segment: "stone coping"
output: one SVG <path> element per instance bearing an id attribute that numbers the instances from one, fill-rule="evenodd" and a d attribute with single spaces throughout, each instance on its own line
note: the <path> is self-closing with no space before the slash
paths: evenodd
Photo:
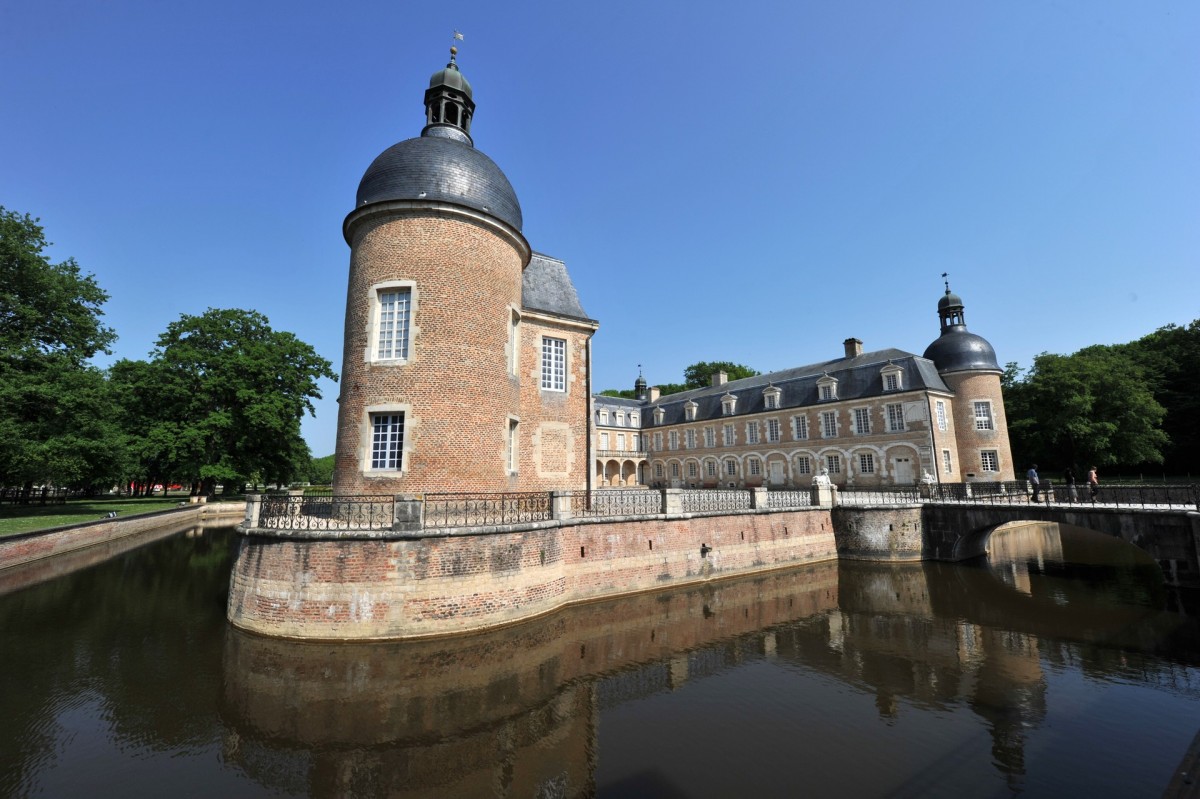
<path id="1" fill-rule="evenodd" d="M 746 516 L 808 511 L 829 512 L 831 508 L 811 505 L 792 508 L 766 508 L 695 512 L 672 514 L 653 514 L 597 517 L 588 516 L 543 520 L 504 525 L 474 526 L 431 528 L 415 531 L 345 529 L 305 530 L 255 527 L 248 529 L 243 525 L 237 525 L 236 530 L 241 535 L 290 540 L 410 540 L 491 535 L 576 526 L 649 521 L 681 521 L 697 518 L 724 516 Z"/>
<path id="2" fill-rule="evenodd" d="M 89 528 L 103 523 L 120 525 L 126 523 L 159 517 L 193 512 L 202 517 L 209 515 L 219 515 L 230 516 L 234 513 L 242 514 L 245 506 L 245 502 L 213 502 L 215 503 L 195 504 L 189 503 L 156 511 L 85 521 L 11 534 L 0 537 L 0 542 L 17 541 L 50 534 Z M 209 513 L 210 509 L 216 513 Z"/>

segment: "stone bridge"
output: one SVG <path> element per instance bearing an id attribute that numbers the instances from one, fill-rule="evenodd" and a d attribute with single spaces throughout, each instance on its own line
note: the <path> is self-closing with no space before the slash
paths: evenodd
<path id="1" fill-rule="evenodd" d="M 1052 522 L 1085 528 L 1119 538 L 1149 553 L 1159 564 L 1168 583 L 1175 584 L 1200 585 L 1200 513 L 1194 510 L 1046 504 L 974 505 L 959 503 L 925 503 L 922 509 L 923 546 L 922 559 L 948 561 L 958 561 L 986 554 L 989 536 L 1000 526 L 1015 522 Z"/>
<path id="2" fill-rule="evenodd" d="M 1200 586 L 1200 512 L 1185 506 L 1142 507 L 1090 504 L 1033 504 L 1026 502 L 1000 503 L 928 500 L 908 503 L 841 504 L 831 510 L 838 555 L 843 559 L 881 561 L 960 561 L 987 554 L 989 536 L 1002 525 L 1024 522 L 1048 522 L 1077 526 L 1119 538 L 1149 553 L 1160 565 L 1168 584 Z"/>

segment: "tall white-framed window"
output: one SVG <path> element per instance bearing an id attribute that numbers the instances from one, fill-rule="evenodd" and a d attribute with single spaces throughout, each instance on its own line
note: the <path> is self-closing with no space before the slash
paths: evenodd
<path id="1" fill-rule="evenodd" d="M 781 426 L 779 420 L 775 418 L 766 420 L 767 436 L 767 442 L 779 442 L 781 439 Z"/>
<path id="2" fill-rule="evenodd" d="M 943 400 L 936 400 L 935 405 L 936 422 L 939 431 L 945 432 L 948 428 L 946 404 Z"/>
<path id="3" fill-rule="evenodd" d="M 680 464 L 677 462 L 673 462 L 670 464 L 671 468 L 671 474 L 672 478 L 680 478 Z"/>
<path id="4" fill-rule="evenodd" d="M 822 434 L 824 438 L 833 438 L 837 436 L 837 415 L 835 411 L 826 411 L 821 413 L 822 429 Z"/>
<path id="5" fill-rule="evenodd" d="M 980 454 L 982 471 L 987 472 L 999 472 L 999 459 L 997 450 L 981 450 Z"/>
<path id="6" fill-rule="evenodd" d="M 631 412 L 629 416 L 629 422 L 631 427 L 639 427 L 639 414 Z"/>
<path id="7" fill-rule="evenodd" d="M 993 430 L 994 426 L 991 401 L 986 400 L 974 401 L 973 406 L 974 410 L 975 430 Z"/>
<path id="8" fill-rule="evenodd" d="M 662 432 L 655 432 L 653 435 L 653 442 L 654 450 L 658 451 L 662 450 Z"/>
<path id="9" fill-rule="evenodd" d="M 566 340 L 552 337 L 542 337 L 542 356 L 541 389 L 549 391 L 566 392 Z"/>
<path id="10" fill-rule="evenodd" d="M 626 450 L 626 436 L 622 433 L 618 433 L 616 437 L 617 450 L 622 452 Z"/>
<path id="11" fill-rule="evenodd" d="M 953 463 L 951 450 L 947 449 L 943 449 L 942 452 L 943 470 L 945 474 L 953 474 Z"/>
<path id="12" fill-rule="evenodd" d="M 693 429 L 689 429 L 685 431 L 685 444 L 688 449 L 696 449 L 696 431 Z"/>
<path id="13" fill-rule="evenodd" d="M 642 442 L 640 434 L 636 433 L 631 433 L 631 449 L 636 452 L 641 452 L 641 444 Z"/>
<path id="14" fill-rule="evenodd" d="M 372 413 L 370 417 L 372 433 L 370 467 L 371 471 L 401 471 L 403 465 L 404 413 Z"/>
<path id="15" fill-rule="evenodd" d="M 656 478 L 663 478 L 664 474 L 664 468 L 662 463 L 655 463 L 655 474 Z"/>
<path id="16" fill-rule="evenodd" d="M 902 432 L 906 429 L 903 408 L 903 403 L 893 403 L 887 405 L 888 428 L 890 432 Z"/>
<path id="17" fill-rule="evenodd" d="M 698 475 L 698 467 L 696 461 L 689 461 L 687 465 L 688 478 L 696 478 Z"/>
<path id="18" fill-rule="evenodd" d="M 866 435 L 870 433 L 870 412 L 869 408 L 856 408 L 854 411 L 854 421 L 855 433 L 858 435 Z"/>
<path id="19" fill-rule="evenodd" d="M 811 474 L 812 467 L 811 464 L 811 460 L 809 456 L 797 456 L 795 459 L 795 469 L 797 474 L 804 475 Z"/>
<path id="20" fill-rule="evenodd" d="M 607 432 L 600 432 L 600 450 L 608 450 L 610 442 L 610 434 Z"/>
<path id="21" fill-rule="evenodd" d="M 737 473 L 737 461 L 733 458 L 728 458 L 725 460 L 726 474 L 729 476 L 735 476 Z"/>
<path id="22" fill-rule="evenodd" d="M 406 282 L 384 283 L 372 287 L 373 305 L 371 312 L 370 348 L 368 354 L 368 361 L 405 361 L 409 358 L 414 283 Z"/>
<path id="23" fill-rule="evenodd" d="M 873 474 L 875 471 L 875 466 L 874 455 L 871 453 L 860 453 L 859 458 L 859 470 L 860 474 Z"/>
<path id="24" fill-rule="evenodd" d="M 826 467 L 829 474 L 841 474 L 841 460 L 840 455 L 834 454 L 830 454 L 826 456 Z"/>
<path id="25" fill-rule="evenodd" d="M 609 420 L 609 412 L 603 409 L 598 412 L 599 418 L 599 423 L 603 425 L 607 425 Z"/>
<path id="26" fill-rule="evenodd" d="M 518 434 L 519 424 L 518 420 L 510 418 L 508 422 L 507 452 L 508 456 L 508 462 L 507 467 L 510 474 L 517 474 L 519 462 L 518 453 Z"/>
<path id="27" fill-rule="evenodd" d="M 751 421 L 747 423 L 746 430 L 746 444 L 755 444 L 759 443 L 759 423 L 756 421 Z"/>
<path id="28" fill-rule="evenodd" d="M 752 476 L 758 476 L 762 474 L 761 462 L 759 458 L 755 457 L 752 457 L 747 460 L 748 473 Z"/>
<path id="29" fill-rule="evenodd" d="M 706 448 L 714 448 L 716 445 L 715 429 L 712 426 L 704 428 L 704 440 Z"/>
<path id="30" fill-rule="evenodd" d="M 809 436 L 807 417 L 804 415 L 793 416 L 794 428 L 794 440 L 807 440 Z"/>
<path id="31" fill-rule="evenodd" d="M 668 434 L 668 445 L 670 450 L 674 450 L 678 449 L 679 439 L 678 431 L 672 429 Z"/>
<path id="32" fill-rule="evenodd" d="M 614 413 L 615 422 L 616 426 L 624 426 L 625 418 L 624 412 L 618 411 Z"/>
<path id="33" fill-rule="evenodd" d="M 717 462 L 714 460 L 708 460 L 705 464 L 706 469 L 706 473 L 708 477 L 717 477 Z"/>
<path id="34" fill-rule="evenodd" d="M 725 424 L 723 427 L 723 445 L 727 447 L 735 445 L 735 426 L 732 424 Z"/>

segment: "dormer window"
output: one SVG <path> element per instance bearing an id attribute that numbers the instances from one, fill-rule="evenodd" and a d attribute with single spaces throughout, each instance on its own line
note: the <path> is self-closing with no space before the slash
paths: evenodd
<path id="1" fill-rule="evenodd" d="M 653 411 L 654 418 L 655 424 L 662 424 L 665 417 L 665 410 L 661 407 L 656 407 Z"/>
<path id="2" fill-rule="evenodd" d="M 695 421 L 698 409 L 698 405 L 696 402 L 689 400 L 684 406 L 685 421 Z"/>
<path id="3" fill-rule="evenodd" d="M 607 410 L 599 410 L 599 423 L 603 425 L 608 425 L 609 414 Z"/>
<path id="4" fill-rule="evenodd" d="M 838 399 L 837 390 L 838 380 L 828 375 L 824 375 L 818 382 L 818 396 L 821 401 L 829 401 Z"/>
<path id="5" fill-rule="evenodd" d="M 774 410 L 780 407 L 781 396 L 782 392 L 778 387 L 771 385 L 764 390 L 764 402 L 766 410 Z"/>
<path id="6" fill-rule="evenodd" d="M 736 410 L 737 396 L 727 393 L 721 398 L 722 410 L 722 414 L 726 416 L 730 416 L 734 414 Z"/>
<path id="7" fill-rule="evenodd" d="M 631 413 L 629 418 L 630 422 L 630 426 L 635 428 L 639 426 L 639 415 L 636 413 Z"/>
<path id="8" fill-rule="evenodd" d="M 890 363 L 881 370 L 882 385 L 885 392 L 893 392 L 902 390 L 903 386 L 903 370 L 894 364 Z"/>
<path id="9" fill-rule="evenodd" d="M 616 426 L 624 426 L 624 413 L 619 411 L 615 412 L 615 422 Z"/>

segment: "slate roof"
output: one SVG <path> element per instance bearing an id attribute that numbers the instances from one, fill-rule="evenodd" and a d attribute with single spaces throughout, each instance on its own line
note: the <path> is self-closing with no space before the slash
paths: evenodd
<path id="1" fill-rule="evenodd" d="M 684 404 L 693 400 L 698 406 L 695 421 L 727 419 L 722 412 L 721 398 L 727 393 L 738 396 L 734 417 L 767 411 L 763 392 L 770 384 L 781 390 L 779 410 L 825 405 L 884 395 L 881 371 L 889 362 L 900 367 L 903 372 L 901 393 L 925 389 L 951 393 L 932 361 L 898 349 L 891 348 L 847 358 L 842 358 L 793 368 L 664 396 L 654 403 L 625 400 L 642 408 L 642 428 L 665 427 L 685 422 Z M 818 381 L 827 374 L 838 381 L 836 400 L 823 402 L 818 399 Z M 655 425 L 653 409 L 660 407 L 665 411 L 663 422 Z M 603 397 L 603 402 L 608 403 L 617 398 Z"/>
<path id="2" fill-rule="evenodd" d="M 435 129 L 426 131 L 421 137 L 401 141 L 381 153 L 367 169 L 359 185 L 356 201 L 356 209 L 372 203 L 393 200 L 421 200 L 449 202 L 487 213 L 520 231 L 523 223 L 522 212 L 516 194 L 504 173 L 488 156 L 464 141 L 447 137 Z"/>
<path id="3" fill-rule="evenodd" d="M 522 306 L 530 310 L 546 312 L 557 315 L 581 320 L 592 321 L 581 306 L 578 295 L 563 261 L 535 252 L 523 273 L 522 292 Z"/>

